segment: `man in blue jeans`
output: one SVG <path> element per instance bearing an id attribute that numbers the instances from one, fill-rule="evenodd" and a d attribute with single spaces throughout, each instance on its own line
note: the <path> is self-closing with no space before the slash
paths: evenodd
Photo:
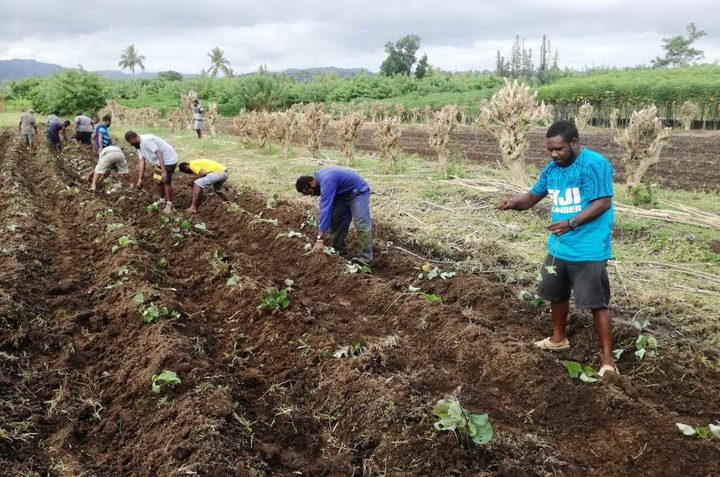
<path id="1" fill-rule="evenodd" d="M 602 366 L 599 373 L 602 377 L 607 372 L 619 374 L 613 359 L 612 348 L 611 316 L 609 311 L 610 289 L 606 263 L 612 257 L 611 240 L 614 215 L 612 201 L 613 193 L 613 168 L 603 156 L 580 145 L 578 130 L 571 121 L 557 121 L 548 128 L 546 146 L 552 160 L 542 171 L 535 185 L 527 192 L 512 198 L 501 199 L 496 206 L 501 210 L 526 210 L 534 206 L 547 196 L 552 200 L 551 223 L 547 228 L 550 233 L 547 246 L 548 254 L 541 272 L 542 279 L 537 293 L 550 302 L 554 328 L 553 335 L 535 343 L 538 348 L 553 351 L 568 349 L 570 344 L 566 336 L 566 326 L 571 290 L 574 294 L 576 307 L 591 310 L 602 347 Z"/>
<path id="2" fill-rule="evenodd" d="M 372 226 L 369 206 L 370 196 L 370 188 L 366 181 L 356 173 L 347 169 L 336 167 L 328 167 L 315 172 L 314 176 L 302 176 L 296 180 L 296 188 L 298 192 L 307 195 L 320 197 L 319 209 L 318 234 L 313 251 L 322 251 L 327 237 L 336 251 L 343 257 L 348 257 L 346 240 L 351 220 L 355 223 L 361 250 L 351 261 L 365 265 L 369 264 L 373 257 L 371 233 Z"/>

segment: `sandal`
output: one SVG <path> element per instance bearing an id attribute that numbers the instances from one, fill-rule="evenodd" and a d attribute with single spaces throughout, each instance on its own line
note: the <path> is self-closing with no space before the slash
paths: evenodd
<path id="1" fill-rule="evenodd" d="M 537 348 L 545 350 L 557 351 L 561 350 L 570 349 L 570 344 L 567 338 L 561 342 L 557 343 L 551 341 L 551 338 L 548 337 L 540 341 L 535 342 L 534 344 Z"/>
<path id="2" fill-rule="evenodd" d="M 620 374 L 618 368 L 614 364 L 613 366 L 607 365 L 603 365 L 598 372 L 598 376 L 602 377 L 608 372 L 616 374 L 618 377 Z"/>

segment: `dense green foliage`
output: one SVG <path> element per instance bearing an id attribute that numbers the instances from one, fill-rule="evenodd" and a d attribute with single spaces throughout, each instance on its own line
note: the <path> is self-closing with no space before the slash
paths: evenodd
<path id="1" fill-rule="evenodd" d="M 564 78 L 539 88 L 538 99 L 555 104 L 571 103 L 578 104 L 587 101 L 597 105 L 614 106 L 654 104 L 658 106 L 690 100 L 702 105 L 714 106 L 720 99 L 720 66 L 697 66 L 674 69 L 659 70 L 655 69 L 637 69 L 593 75 L 578 75 Z"/>
<path id="2" fill-rule="evenodd" d="M 455 74 L 433 71 L 422 79 L 404 75 L 391 76 L 362 74 L 344 79 L 334 74 L 320 74 L 307 81 L 299 81 L 287 76 L 264 72 L 236 77 L 213 79 L 206 75 L 184 80 L 175 74 L 166 74 L 154 79 L 137 79 L 109 82 L 96 75 L 82 71 L 70 71 L 42 79 L 33 78 L 18 82 L 12 82 L 2 90 L 3 98 L 12 106 L 31 105 L 43 113 L 56 109 L 65 115 L 87 110 L 96 111 L 109 97 L 130 107 L 156 107 L 163 113 L 181 106 L 180 95 L 194 89 L 204 103 L 216 102 L 221 115 L 232 116 L 244 109 L 266 111 L 285 109 L 295 103 L 361 103 L 384 102 L 402 105 L 406 108 L 423 108 L 429 105 L 436 109 L 448 104 L 463 105 L 472 113 L 481 101 L 489 98 L 502 84 L 502 78 L 496 75 L 468 73 Z M 716 118 L 716 106 L 720 100 L 720 66 L 694 66 L 674 69 L 641 68 L 622 70 L 604 69 L 582 73 L 566 73 L 546 84 L 538 84 L 538 98 L 555 105 L 559 116 L 572 118 L 576 107 L 587 100 L 595 107 L 594 118 L 605 118 L 609 110 L 616 107 L 621 110 L 621 117 L 626 117 L 634 108 L 651 103 L 658 105 L 664 117 L 674 117 L 675 109 L 687 99 L 696 102 L 702 109 L 701 116 L 706 120 Z"/>
<path id="3" fill-rule="evenodd" d="M 50 113 L 48 112 L 56 111 L 63 115 L 77 114 L 83 112 L 95 112 L 104 106 L 108 98 L 110 83 L 97 75 L 80 70 L 69 70 L 39 81 L 35 79 L 28 80 L 33 86 L 22 96 L 30 100 L 31 105 L 40 112 Z M 10 90 L 17 89 L 23 89 L 22 85 L 13 85 Z"/>

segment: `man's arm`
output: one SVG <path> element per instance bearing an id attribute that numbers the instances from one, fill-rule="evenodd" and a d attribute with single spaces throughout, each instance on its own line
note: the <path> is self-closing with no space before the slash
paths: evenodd
<path id="1" fill-rule="evenodd" d="M 533 207 L 543 199 L 547 194 L 547 193 L 539 195 L 533 194 L 529 192 L 526 192 L 511 198 L 504 198 L 499 200 L 496 206 L 499 210 L 516 210 L 521 211 L 529 209 Z"/>
<path id="2" fill-rule="evenodd" d="M 138 189 L 142 187 L 143 177 L 144 179 L 145 167 L 145 161 L 143 156 L 139 153 L 138 152 L 138 157 L 139 161 L 138 166 L 138 176 L 137 187 Z"/>
<path id="3" fill-rule="evenodd" d="M 159 163 L 161 170 L 161 174 L 163 182 L 165 182 L 167 178 L 167 172 L 166 170 L 164 158 L 162 152 L 158 149 L 155 153 Z"/>
<path id="4" fill-rule="evenodd" d="M 578 227 L 591 222 L 595 220 L 608 210 L 612 204 L 612 197 L 603 197 L 592 201 L 586 209 L 574 217 L 573 218 Z M 565 220 L 551 224 L 548 228 L 548 231 L 556 235 L 561 235 L 571 230 L 570 225 L 568 220 Z"/>

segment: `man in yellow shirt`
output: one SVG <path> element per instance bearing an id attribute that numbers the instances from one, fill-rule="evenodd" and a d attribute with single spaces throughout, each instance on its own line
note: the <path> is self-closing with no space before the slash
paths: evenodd
<path id="1" fill-rule="evenodd" d="M 198 209 L 198 203 L 201 192 L 206 188 L 212 186 L 214 190 L 224 201 L 229 202 L 230 198 L 229 194 L 223 190 L 223 186 L 229 176 L 226 167 L 219 163 L 208 159 L 199 159 L 188 162 L 181 162 L 178 167 L 180 171 L 186 174 L 191 174 L 197 177 L 193 183 L 193 193 L 192 204 L 186 211 L 190 213 L 195 213 Z"/>

